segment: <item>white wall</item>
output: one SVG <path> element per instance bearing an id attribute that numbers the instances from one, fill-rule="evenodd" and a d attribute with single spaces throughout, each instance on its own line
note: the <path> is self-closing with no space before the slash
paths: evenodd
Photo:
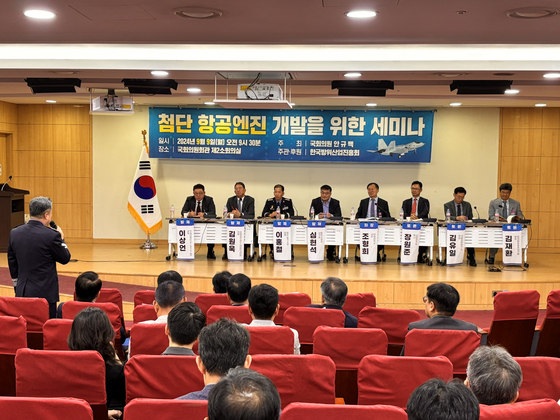
<path id="1" fill-rule="evenodd" d="M 430 200 L 432 217 L 443 218 L 443 204 L 452 199 L 453 188 L 460 185 L 468 189 L 466 200 L 479 208 L 481 217 L 485 218 L 489 201 L 496 197 L 498 162 L 499 130 L 499 109 L 477 108 L 466 109 L 445 108 L 435 112 L 432 157 L 432 162 L 427 164 L 371 164 L 205 161 L 152 159 L 152 167 L 163 217 L 168 217 L 170 205 L 174 204 L 177 215 L 187 196 L 192 194 L 192 186 L 199 182 L 205 185 L 207 195 L 213 196 L 219 214 L 228 197 L 233 195 L 234 182 L 241 181 L 246 184 L 247 194 L 255 198 L 257 215 L 261 212 L 267 198 L 272 197 L 273 185 L 279 182 L 285 186 L 286 196 L 292 198 L 301 216 L 307 213 L 311 200 L 319 195 L 319 186 L 329 184 L 333 189 L 333 197 L 340 200 L 344 216 L 348 216 L 353 205 L 357 211 L 360 199 L 367 197 L 366 186 L 369 182 L 377 182 L 380 186 L 379 196 L 389 201 L 391 214 L 397 216 L 403 200 L 410 197 L 410 183 L 417 179 L 423 182 L 424 188 L 422 195 Z M 142 130 L 148 130 L 148 107 L 136 107 L 133 117 L 93 116 L 93 144 L 94 238 L 143 239 L 144 234 L 127 211 L 127 200 L 142 145 Z M 166 239 L 167 231 L 163 229 L 153 236 L 157 239 Z"/>

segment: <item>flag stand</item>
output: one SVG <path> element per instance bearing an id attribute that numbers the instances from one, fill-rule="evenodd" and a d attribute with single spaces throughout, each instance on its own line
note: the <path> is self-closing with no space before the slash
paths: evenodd
<path id="1" fill-rule="evenodd" d="M 140 247 L 140 249 L 156 249 L 158 248 L 156 244 L 150 240 L 150 236 L 148 233 L 147 238 L 147 239 Z"/>

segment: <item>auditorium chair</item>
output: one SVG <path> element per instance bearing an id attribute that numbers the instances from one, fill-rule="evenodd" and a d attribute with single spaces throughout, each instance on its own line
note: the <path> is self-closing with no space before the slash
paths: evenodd
<path id="1" fill-rule="evenodd" d="M 155 300 L 155 290 L 140 290 L 142 291 L 137 291 L 134 296 L 134 307 L 144 304 L 152 305 Z"/>
<path id="2" fill-rule="evenodd" d="M 98 303 L 112 303 L 116 304 L 120 311 L 121 315 L 121 323 L 124 327 L 125 324 L 123 308 L 123 298 L 121 293 L 118 289 L 114 288 L 101 288 L 100 293 L 96 301 Z"/>
<path id="3" fill-rule="evenodd" d="M 358 293 L 356 294 L 347 294 L 346 300 L 344 306 L 343 304 L 343 309 L 353 315 L 357 318 L 361 310 L 369 306 L 376 307 L 376 299 L 373 293 Z"/>
<path id="4" fill-rule="evenodd" d="M 98 351 L 56 351 L 21 349 L 16 352 L 15 360 L 16 372 L 16 397 L 41 397 L 45 398 L 60 397 L 70 397 L 83 399 L 89 403 L 93 411 L 94 419 L 99 420 L 107 420 L 105 377 L 105 363 Z"/>
<path id="5" fill-rule="evenodd" d="M 130 357 L 141 354 L 152 355 L 161 355 L 169 345 L 169 340 L 165 332 L 166 323 L 139 323 L 132 326 L 130 333 L 130 348 L 129 346 Z"/>
<path id="6" fill-rule="evenodd" d="M 275 385 L 280 395 L 282 408 L 293 402 L 303 402 L 331 404 L 335 404 L 335 382 L 336 368 L 333 361 L 329 357 L 311 354 L 306 356 L 292 355 L 254 355 L 250 368 L 268 377 Z"/>
<path id="7" fill-rule="evenodd" d="M 226 293 L 223 294 L 199 294 L 195 299 L 195 303 L 201 310 L 206 317 L 209 308 L 214 305 L 232 305 L 228 298 Z"/>
<path id="8" fill-rule="evenodd" d="M 26 420 L 32 420 L 36 419 L 45 420 L 58 420 L 62 418 L 74 420 L 93 420 L 93 414 L 92 409 L 88 403 L 83 399 L 69 398 L 44 398 L 22 397 L 2 397 L 0 400 L 0 408 L 3 418 L 9 419 L 16 418 Z"/>
<path id="9" fill-rule="evenodd" d="M 407 420 L 407 414 L 402 408 L 386 405 L 361 405 L 363 406 L 347 405 L 315 404 L 310 403 L 291 403 L 282 411 L 280 420 L 324 420 L 328 419 L 361 420 L 368 419 L 375 420 Z"/>
<path id="10" fill-rule="evenodd" d="M 250 334 L 250 341 L 249 354 L 294 354 L 294 335 L 291 329 L 285 326 L 270 327 L 258 326 L 248 326 L 246 327 Z"/>
<path id="11" fill-rule="evenodd" d="M 26 319 L 27 325 L 27 347 L 35 349 L 42 349 L 43 343 L 43 325 L 49 318 L 49 307 L 46 299 L 42 298 L 1 297 L 0 298 L 0 316 L 12 316 L 17 317 L 22 316 Z"/>
<path id="12" fill-rule="evenodd" d="M 286 309 L 290 307 L 304 307 L 311 304 L 311 297 L 305 293 L 294 292 L 292 293 L 279 293 L 279 303 L 280 307 L 277 315 L 273 321 L 277 324 L 283 325 L 284 321 L 283 320 Z"/>
<path id="13" fill-rule="evenodd" d="M 357 372 L 359 364 L 364 356 L 373 354 L 386 355 L 388 343 L 386 333 L 382 329 L 356 328 L 334 328 L 321 326 L 316 329 L 313 335 L 313 353 L 327 356 L 332 359 L 336 367 L 336 398 L 343 398 L 346 404 L 357 404 L 358 393 L 357 380 Z"/>
<path id="14" fill-rule="evenodd" d="M 133 325 L 134 325 L 140 322 L 152 320 L 157 320 L 157 313 L 156 313 L 153 305 L 141 304 L 142 305 L 135 306 L 133 310 Z"/>
<path id="15" fill-rule="evenodd" d="M 204 386 L 203 378 L 195 363 L 196 356 L 182 356 L 138 355 L 131 358 L 125 365 L 126 395 L 127 404 L 135 398 L 168 399 L 174 399 L 188 393 L 202 390 Z"/>
<path id="16" fill-rule="evenodd" d="M 518 402 L 511 404 L 503 404 L 487 406 L 488 405 L 480 405 L 480 420 L 547 420 L 560 419 L 560 407 L 556 400 L 546 399 Z"/>
<path id="17" fill-rule="evenodd" d="M 70 333 L 73 321 L 68 319 L 50 319 L 43 325 L 43 346 L 44 350 L 69 350 L 67 339 Z"/>
<path id="18" fill-rule="evenodd" d="M 404 344 L 404 340 L 407 333 L 409 323 L 413 322 L 420 321 L 420 316 L 417 311 L 405 309 L 395 309 L 371 307 L 366 307 L 360 313 L 358 317 L 358 328 L 379 328 L 385 331 L 388 339 L 388 355 L 400 355 Z"/>
<path id="19" fill-rule="evenodd" d="M 248 311 L 248 306 L 244 305 L 243 306 L 221 305 L 214 305 L 208 309 L 206 316 L 206 322 L 208 326 L 221 318 L 228 318 L 236 321 L 243 324 L 251 324 L 252 318 Z"/>
<path id="20" fill-rule="evenodd" d="M 492 323 L 489 329 L 487 341 L 488 345 L 500 345 L 507 349 L 512 356 L 520 357 L 529 356 L 534 335 L 536 323 L 539 311 L 539 302 L 540 294 L 535 290 L 523 290 L 525 291 L 499 292 L 494 298 L 494 313 Z"/>
<path id="21" fill-rule="evenodd" d="M 540 328 L 538 342 L 535 355 L 537 356 L 560 357 L 560 290 L 552 290 L 547 297 L 547 304 L 545 316 Z"/>
<path id="22" fill-rule="evenodd" d="M 16 396 L 15 379 L 15 366 L 14 361 L 16 353 L 18 349 L 27 347 L 27 335 L 26 320 L 22 316 L 18 317 L 6 316 L 0 316 L 0 396 Z"/>
<path id="23" fill-rule="evenodd" d="M 560 359 L 549 357 L 514 357 L 521 367 L 523 376 L 523 380 L 520 388 L 518 401 L 523 401 L 547 398 L 550 398 L 556 401 L 560 400 Z"/>
<path id="24" fill-rule="evenodd" d="M 320 326 L 340 327 L 344 327 L 345 319 L 344 312 L 340 310 L 319 308 L 289 307 L 284 314 L 284 325 L 292 328 L 298 331 L 302 354 L 309 354 L 313 353 L 313 334 L 316 328 Z"/>
<path id="25" fill-rule="evenodd" d="M 445 356 L 431 357 L 417 357 L 370 355 L 363 358 L 358 369 L 358 405 L 379 404 L 385 404 L 405 408 L 411 393 L 420 385 L 433 378 L 438 378 L 448 382 L 453 376 L 453 365 Z"/>
<path id="26" fill-rule="evenodd" d="M 201 400 L 182 400 L 152 399 L 138 398 L 133 400 L 125 406 L 123 417 L 127 420 L 178 420 L 182 419 L 197 420 L 204 420 L 208 415 L 208 402 Z"/>
<path id="27" fill-rule="evenodd" d="M 454 377 L 465 379 L 466 375 L 466 370 L 470 355 L 480 346 L 480 335 L 474 331 L 446 330 L 431 330 L 415 329 L 407 333 L 405 338 L 404 355 L 409 356 L 429 357 L 438 356 L 445 356 L 450 360 L 453 365 L 453 371 Z"/>

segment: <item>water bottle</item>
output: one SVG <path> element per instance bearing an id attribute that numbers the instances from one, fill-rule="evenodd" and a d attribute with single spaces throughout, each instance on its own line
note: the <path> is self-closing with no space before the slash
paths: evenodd
<path id="1" fill-rule="evenodd" d="M 314 220 L 315 216 L 315 212 L 313 207 L 311 207 L 310 214 L 310 220 Z"/>
<path id="2" fill-rule="evenodd" d="M 403 221 L 404 217 L 404 212 L 403 208 L 401 208 L 399 214 L 400 218 L 398 219 L 401 221 Z"/>
<path id="3" fill-rule="evenodd" d="M 281 213 L 279 205 L 276 210 L 276 219 L 281 219 Z"/>
<path id="4" fill-rule="evenodd" d="M 449 222 L 447 223 L 451 222 L 451 218 L 450 209 L 447 209 L 446 212 L 446 222 Z"/>
<path id="5" fill-rule="evenodd" d="M 227 209 L 227 205 L 224 205 L 223 214 L 223 219 L 227 219 L 228 212 Z"/>
<path id="6" fill-rule="evenodd" d="M 353 206 L 351 209 L 350 216 L 350 220 L 355 220 L 355 211 Z"/>
<path id="7" fill-rule="evenodd" d="M 497 222 L 499 222 L 499 218 L 500 218 L 498 210 L 496 209 L 494 217 L 494 221 Z"/>
<path id="8" fill-rule="evenodd" d="M 174 205 L 171 205 L 170 212 L 170 218 L 173 219 L 175 218 L 175 212 Z"/>

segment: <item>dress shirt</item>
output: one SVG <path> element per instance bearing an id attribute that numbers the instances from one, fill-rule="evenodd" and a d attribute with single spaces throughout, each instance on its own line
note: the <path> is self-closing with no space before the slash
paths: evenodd
<path id="1" fill-rule="evenodd" d="M 139 323 L 145 323 L 143 324 L 152 323 L 167 323 L 167 321 L 168 315 L 160 315 L 156 320 L 152 320 L 142 321 Z"/>
<path id="2" fill-rule="evenodd" d="M 370 198 L 368 209 L 368 217 L 376 217 L 378 216 L 377 207 L 377 202 L 378 198 L 377 197 L 374 199 Z M 369 209 L 371 208 L 371 214 L 369 214 L 370 213 Z M 372 203 L 373 201 L 373 205 Z"/>
<path id="3" fill-rule="evenodd" d="M 254 319 L 249 325 L 248 323 L 249 326 L 256 327 L 262 326 L 263 327 L 271 327 L 269 326 L 275 327 L 280 326 L 275 324 L 273 320 L 264 320 Z M 292 331 L 294 335 L 294 355 L 299 355 L 300 353 L 300 349 L 299 334 L 297 330 L 290 328 Z"/>
<path id="4" fill-rule="evenodd" d="M 329 197 L 329 199 L 326 203 L 322 201 L 323 211 L 326 219 L 328 212 L 329 214 L 329 208 L 331 199 Z"/>

